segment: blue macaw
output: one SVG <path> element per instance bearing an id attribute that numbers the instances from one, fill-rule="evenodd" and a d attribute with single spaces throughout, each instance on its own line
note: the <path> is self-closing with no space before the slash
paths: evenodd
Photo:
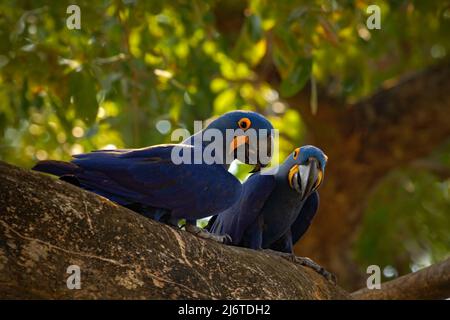
<path id="1" fill-rule="evenodd" d="M 243 185 L 240 200 L 227 209 L 211 219 L 206 228 L 211 232 L 217 234 L 229 234 L 232 240 L 231 244 L 251 248 L 257 250 L 266 249 L 310 267 L 332 280 L 332 275 L 308 258 L 295 257 L 293 253 L 293 246 L 303 235 L 310 225 L 319 205 L 319 198 L 317 190 L 323 181 L 327 157 L 319 148 L 307 145 L 294 150 L 280 166 L 251 175 Z"/>
<path id="2" fill-rule="evenodd" d="M 78 155 L 70 162 L 48 160 L 40 162 L 32 169 L 58 176 L 64 180 L 105 197 L 121 205 L 125 206 L 153 219 L 176 225 L 180 219 L 186 219 L 185 229 L 202 237 L 224 242 L 230 238 L 226 235 L 212 235 L 196 226 L 196 220 L 216 214 L 228 208 L 239 199 L 242 187 L 240 181 L 227 171 L 229 164 L 224 157 L 231 154 L 231 159 L 238 158 L 237 149 L 242 146 L 246 147 L 243 161 L 248 163 L 250 154 L 258 154 L 258 145 L 248 143 L 248 139 L 242 139 L 249 127 L 257 130 L 264 129 L 266 133 L 267 151 L 271 151 L 273 128 L 270 122 L 260 114 L 248 111 L 232 111 L 221 116 L 212 122 L 203 130 L 188 138 L 180 144 L 171 144 L 157 145 L 140 149 L 100 150 Z M 192 160 L 196 152 L 202 152 L 213 142 L 203 138 L 210 128 L 220 131 L 224 148 L 219 163 L 208 164 L 203 161 L 199 163 L 187 163 L 175 164 L 172 157 L 175 147 L 178 154 L 190 154 Z M 225 141 L 226 133 L 228 129 L 236 130 L 230 144 Z M 255 167 L 256 172 L 268 163 L 261 163 L 258 156 Z M 198 137 L 201 144 L 194 143 Z"/>

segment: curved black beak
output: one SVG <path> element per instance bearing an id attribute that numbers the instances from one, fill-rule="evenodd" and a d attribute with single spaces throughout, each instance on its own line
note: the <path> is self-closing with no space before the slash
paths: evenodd
<path id="1" fill-rule="evenodd" d="M 249 173 L 255 173 L 261 171 L 261 169 L 267 166 L 268 165 L 264 165 L 258 162 L 254 167 Z"/>
<path id="2" fill-rule="evenodd" d="M 258 137 L 258 146 L 261 147 L 256 149 L 260 152 L 249 149 L 250 154 L 252 152 L 256 153 L 257 158 L 257 162 L 253 169 L 249 172 L 252 173 L 258 172 L 263 168 L 264 168 L 268 166 L 271 160 L 272 156 L 272 146 L 273 140 L 271 135 L 269 134 L 268 136 L 263 138 L 263 142 L 262 143 Z M 263 156 L 261 159 L 261 155 Z M 265 140 L 265 145 L 264 143 Z"/>
<path id="3" fill-rule="evenodd" d="M 272 146 L 273 140 L 270 134 L 265 137 L 256 137 L 256 139 L 251 139 L 248 135 L 243 135 L 234 137 L 229 146 L 229 150 L 234 153 L 234 158 L 242 161 L 247 164 L 255 164 L 253 169 L 250 173 L 258 172 L 263 168 L 269 165 L 272 157 Z"/>
<path id="4" fill-rule="evenodd" d="M 323 177 L 323 173 L 320 168 L 318 160 L 314 158 L 310 158 L 306 164 L 302 165 L 295 166 L 290 170 L 289 177 L 289 182 L 292 187 L 299 193 L 302 200 L 306 199 L 310 194 L 318 188 L 322 181 Z"/>

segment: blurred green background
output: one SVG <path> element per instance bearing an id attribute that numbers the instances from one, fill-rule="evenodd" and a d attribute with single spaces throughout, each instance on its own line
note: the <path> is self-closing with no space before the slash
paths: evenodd
<path id="1" fill-rule="evenodd" d="M 313 117 L 321 112 L 321 103 L 326 95 L 350 105 L 370 96 L 399 77 L 448 61 L 450 46 L 450 4 L 446 1 L 336 1 L 330 0 L 292 1 L 202 1 L 198 0 L 174 1 L 48 1 L 2 0 L 0 4 L 0 159 L 24 167 L 31 167 L 37 160 L 52 159 L 69 160 L 71 155 L 102 148 L 134 148 L 169 142 L 171 130 L 182 127 L 192 130 L 193 120 L 204 120 L 234 109 L 251 109 L 265 114 L 280 131 L 280 157 L 283 158 L 297 146 L 316 141 L 309 134 L 303 116 Z M 356 279 L 369 264 L 377 264 L 384 268 L 386 278 L 409 272 L 450 256 L 450 175 L 439 175 L 427 169 L 411 169 L 399 163 L 398 168 L 389 171 L 371 190 L 357 228 L 348 237 L 354 239 L 348 253 L 356 264 L 345 271 Z M 450 144 L 443 141 L 429 157 L 437 165 L 450 171 Z M 69 30 L 66 26 L 67 6 L 76 3 L 81 9 L 81 30 Z M 377 3 L 381 10 L 381 30 L 367 30 L 367 6 Z M 294 104 L 292 98 L 304 93 L 308 98 Z M 243 179 L 245 170 L 239 167 L 233 171 Z M 348 286 L 363 285 L 356 280 Z M 330 165 L 341 160 L 330 158 Z M 323 202 L 335 199 L 321 197 Z"/>

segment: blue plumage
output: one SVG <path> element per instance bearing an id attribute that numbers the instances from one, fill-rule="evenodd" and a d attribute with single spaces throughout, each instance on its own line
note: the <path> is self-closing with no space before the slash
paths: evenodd
<path id="1" fill-rule="evenodd" d="M 308 228 L 317 210 L 319 201 L 317 190 L 323 179 L 324 171 L 327 159 L 321 150 L 312 146 L 305 146 L 295 150 L 280 166 L 263 173 L 259 172 L 251 176 L 243 185 L 241 196 L 239 201 L 213 219 L 209 227 L 210 231 L 217 234 L 230 234 L 234 244 L 255 249 L 271 249 L 291 253 L 293 244 L 298 241 Z"/>

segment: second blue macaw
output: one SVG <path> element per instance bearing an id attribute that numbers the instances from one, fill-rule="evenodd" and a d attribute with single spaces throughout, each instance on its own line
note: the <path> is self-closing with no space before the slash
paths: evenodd
<path id="1" fill-rule="evenodd" d="M 294 257 L 293 252 L 293 245 L 301 238 L 308 228 L 318 208 L 319 200 L 317 190 L 323 181 L 327 157 L 319 148 L 312 146 L 304 146 L 294 150 L 281 165 L 264 172 L 258 172 L 249 177 L 243 185 L 240 199 L 235 204 L 211 219 L 207 227 L 212 233 L 230 235 L 232 239 L 232 244 L 258 250 L 267 249 L 277 252 L 287 253 L 281 255 L 313 268 L 327 278 L 332 280 L 333 276 L 308 258 Z"/>
<path id="2" fill-rule="evenodd" d="M 62 179 L 85 189 L 96 193 L 154 219 L 176 225 L 179 219 L 186 219 L 185 229 L 204 238 L 208 238 L 221 242 L 227 241 L 228 236 L 212 235 L 196 226 L 196 220 L 219 213 L 229 207 L 239 199 L 242 186 L 238 179 L 227 171 L 229 164 L 224 157 L 231 155 L 231 160 L 240 156 L 235 150 L 245 144 L 244 163 L 249 159 L 249 154 L 259 154 L 258 144 L 248 144 L 248 139 L 243 139 L 248 129 L 263 130 L 267 133 L 267 148 L 270 152 L 273 127 L 267 119 L 258 113 L 247 111 L 233 111 L 223 115 L 210 123 L 205 129 L 188 138 L 180 144 L 157 145 L 141 149 L 115 150 L 100 150 L 75 156 L 71 162 L 55 161 L 41 161 L 32 169 L 58 176 Z M 217 163 L 195 162 L 195 154 L 203 155 L 203 151 L 213 142 L 205 137 L 211 128 L 220 133 L 224 140 L 222 144 L 224 148 L 223 152 L 219 152 L 224 158 Z M 193 163 L 174 164 L 173 153 L 175 147 L 178 154 L 189 155 Z M 226 136 L 226 130 L 234 130 L 236 134 L 229 145 Z M 257 158 L 256 171 L 268 164 L 261 163 Z M 200 145 L 195 143 L 196 139 L 201 141 Z"/>

